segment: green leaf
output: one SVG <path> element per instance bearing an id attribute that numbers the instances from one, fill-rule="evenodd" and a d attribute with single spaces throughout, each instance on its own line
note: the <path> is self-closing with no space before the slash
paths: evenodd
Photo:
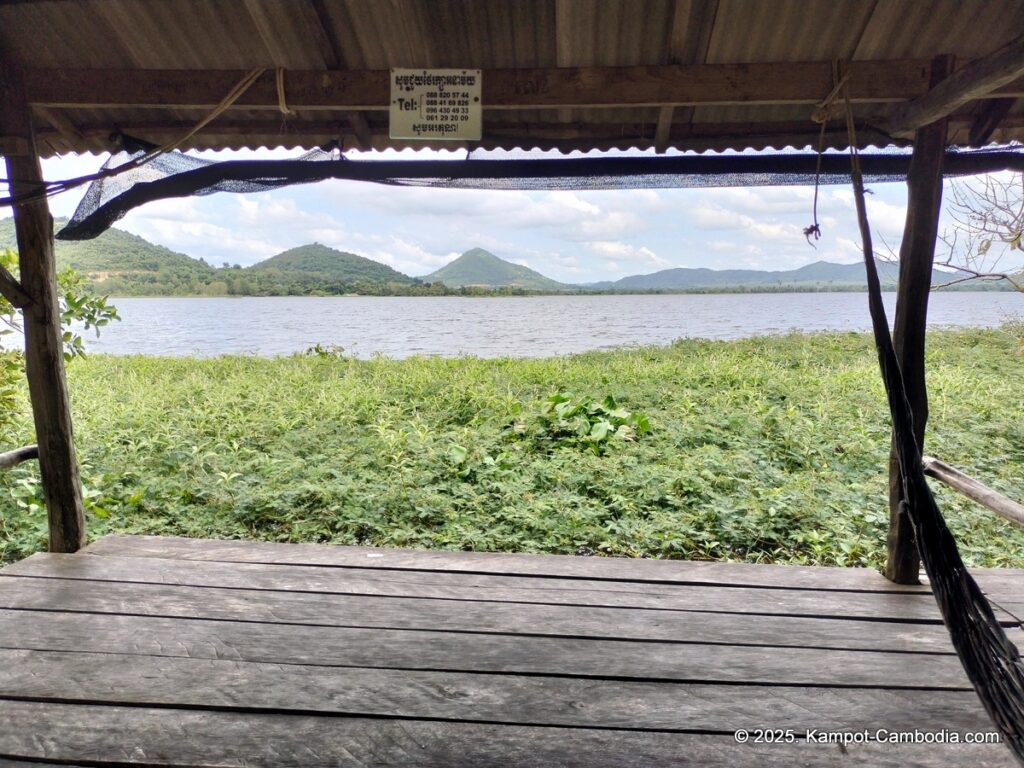
<path id="1" fill-rule="evenodd" d="M 592 425 L 590 432 L 590 437 L 596 441 L 602 441 L 606 439 L 610 430 L 612 429 L 611 423 L 606 420 L 601 420 Z"/>

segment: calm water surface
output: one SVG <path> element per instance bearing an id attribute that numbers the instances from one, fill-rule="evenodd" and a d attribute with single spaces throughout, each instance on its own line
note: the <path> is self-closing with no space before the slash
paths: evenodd
<path id="1" fill-rule="evenodd" d="M 115 298 L 122 320 L 105 329 L 99 339 L 87 336 L 87 348 L 96 353 L 211 356 L 235 352 L 270 356 L 300 352 L 316 344 L 340 346 L 354 356 L 460 355 L 534 357 L 637 345 L 664 344 L 681 337 L 728 339 L 791 331 L 868 330 L 867 295 L 859 293 L 561 296 L 486 298 L 433 297 Z M 933 326 L 995 326 L 1011 315 L 1024 315 L 1024 295 L 1016 293 L 941 293 L 931 296 L 929 323 Z M 891 316 L 895 295 L 885 297 Z"/>

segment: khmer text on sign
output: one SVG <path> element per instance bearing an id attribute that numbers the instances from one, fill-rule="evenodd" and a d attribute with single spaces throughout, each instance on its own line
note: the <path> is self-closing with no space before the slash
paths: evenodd
<path id="1" fill-rule="evenodd" d="M 445 69 L 391 69 L 390 138 L 395 139 L 454 140 L 481 140 L 482 131 L 481 70 Z"/>

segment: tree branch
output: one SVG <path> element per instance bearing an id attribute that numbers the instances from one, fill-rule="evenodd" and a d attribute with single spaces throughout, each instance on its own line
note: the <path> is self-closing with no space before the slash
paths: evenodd
<path id="1" fill-rule="evenodd" d="M 7 452 L 0 453 L 0 468 L 11 468 L 23 462 L 34 459 L 38 459 L 38 449 L 37 445 L 30 445 Z"/>
<path id="2" fill-rule="evenodd" d="M 19 309 L 23 309 L 32 303 L 32 298 L 17 279 L 4 267 L 0 264 L 0 294 L 10 302 L 10 304 Z"/>
<path id="3" fill-rule="evenodd" d="M 994 281 L 1005 280 L 1018 291 L 1024 292 L 1024 283 L 1018 282 L 1018 279 L 1006 273 L 996 272 L 987 272 L 976 270 L 971 268 L 945 261 L 946 262 L 937 262 L 937 266 L 944 266 L 968 273 L 968 277 L 962 277 L 939 285 L 933 286 L 933 290 L 943 288 L 977 279 Z"/>

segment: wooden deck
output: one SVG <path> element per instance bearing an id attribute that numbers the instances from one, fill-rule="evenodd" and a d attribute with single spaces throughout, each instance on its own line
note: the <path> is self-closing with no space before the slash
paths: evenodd
<path id="1" fill-rule="evenodd" d="M 994 730 L 965 678 L 927 587 L 898 587 L 865 570 L 418 551 L 187 540 L 161 537 L 107 537 L 76 555 L 38 554 L 0 571 L 0 766 L 76 765 L 257 766 L 668 766 L 862 765 L 867 766 L 1014 766 L 1009 751 L 1001 744 L 903 743 L 821 744 L 812 739 L 821 733 L 928 732 L 947 739 Z M 1024 571 L 979 570 L 976 574 L 1016 641 L 1024 640 Z M 782 743 L 754 743 L 763 729 L 778 729 Z M 750 732 L 749 743 L 736 743 L 737 728 Z"/>

